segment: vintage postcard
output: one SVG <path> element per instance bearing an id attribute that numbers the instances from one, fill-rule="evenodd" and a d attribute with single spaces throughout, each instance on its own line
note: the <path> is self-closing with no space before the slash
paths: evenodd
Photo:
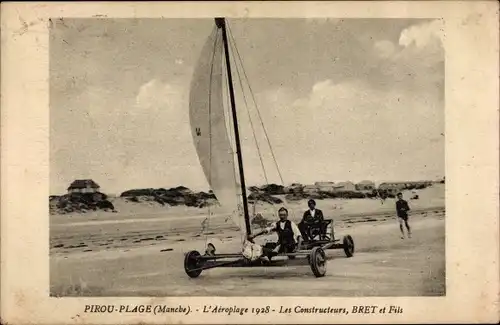
<path id="1" fill-rule="evenodd" d="M 499 322 L 499 124 L 498 3 L 494 1 L 444 2 L 199 2 L 57 3 L 2 3 L 1 228 L 1 321 L 7 324 L 278 324 Z"/>

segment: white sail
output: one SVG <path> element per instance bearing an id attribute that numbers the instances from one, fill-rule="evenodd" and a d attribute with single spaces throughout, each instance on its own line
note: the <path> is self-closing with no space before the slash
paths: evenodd
<path id="1" fill-rule="evenodd" d="M 203 48 L 194 72 L 190 90 L 190 102 L 189 106 L 191 130 L 199 160 L 209 184 L 224 211 L 230 214 L 235 224 L 244 230 L 244 220 L 242 214 L 238 212 L 239 198 L 239 186 L 236 179 L 234 154 L 227 131 L 223 103 L 223 45 L 221 29 L 216 28 L 206 42 Z"/>

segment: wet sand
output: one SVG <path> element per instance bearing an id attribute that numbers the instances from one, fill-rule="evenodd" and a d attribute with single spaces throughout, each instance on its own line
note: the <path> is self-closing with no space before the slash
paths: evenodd
<path id="1" fill-rule="evenodd" d="M 401 240 L 397 222 L 394 217 L 381 213 L 351 216 L 339 216 L 335 218 L 335 228 L 338 239 L 349 233 L 354 237 L 356 252 L 353 258 L 346 258 L 342 250 L 328 250 L 330 259 L 326 276 L 322 278 L 315 278 L 308 265 L 289 267 L 257 268 L 221 268 L 204 271 L 198 279 L 190 279 L 183 271 L 183 257 L 185 252 L 194 249 L 203 252 L 207 242 L 214 242 L 219 253 L 239 251 L 240 247 L 239 233 L 221 217 L 212 218 L 210 228 L 217 231 L 201 233 L 200 223 L 204 218 L 203 214 L 184 219 L 175 217 L 123 218 L 134 221 L 122 222 L 115 214 L 112 219 L 94 220 L 87 223 L 77 219 L 70 222 L 53 222 L 51 226 L 51 294 L 59 296 L 266 296 L 436 296 L 445 294 L 445 225 L 443 208 L 428 208 L 413 212 L 411 223 L 413 227 L 413 238 Z"/>

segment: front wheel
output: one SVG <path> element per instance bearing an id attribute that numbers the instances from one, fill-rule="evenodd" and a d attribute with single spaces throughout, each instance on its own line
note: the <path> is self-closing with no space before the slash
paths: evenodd
<path id="1" fill-rule="evenodd" d="M 343 239 L 343 248 L 345 253 L 347 257 L 352 257 L 354 253 L 354 249 L 355 249 L 353 238 L 349 235 L 345 235 Z"/>
<path id="2" fill-rule="evenodd" d="M 201 264 L 202 264 L 200 259 L 198 258 L 202 255 L 199 252 L 194 250 L 195 251 L 190 251 L 185 255 L 184 264 L 184 268 L 187 275 L 192 278 L 196 278 L 202 273 Z"/>
<path id="3" fill-rule="evenodd" d="M 326 268 L 327 262 L 326 255 L 324 251 L 321 247 L 314 247 L 311 252 L 309 256 L 309 262 L 311 269 L 313 273 L 316 277 L 323 277 L 326 273 Z"/>

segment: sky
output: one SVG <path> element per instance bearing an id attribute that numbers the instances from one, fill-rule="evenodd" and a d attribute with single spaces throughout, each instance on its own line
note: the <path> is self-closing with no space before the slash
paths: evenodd
<path id="1" fill-rule="evenodd" d="M 438 179 L 444 177 L 444 51 L 442 43 L 442 24 L 441 20 L 417 19 L 229 19 L 229 25 L 257 104 L 245 106 L 235 80 L 236 97 L 247 185 L 269 182 L 281 183 L 257 114 L 258 108 L 285 184 L 296 182 L 308 184 L 318 181 L 376 181 Z M 194 67 L 203 45 L 213 28 L 212 19 L 85 19 L 54 20 L 50 35 L 50 194 L 62 194 L 74 179 L 94 179 L 105 193 L 120 193 L 130 188 L 186 186 L 198 190 L 209 190 L 193 145 L 189 121 L 189 88 Z M 249 115 L 253 122 L 266 173 L 262 170 L 251 127 Z"/>

